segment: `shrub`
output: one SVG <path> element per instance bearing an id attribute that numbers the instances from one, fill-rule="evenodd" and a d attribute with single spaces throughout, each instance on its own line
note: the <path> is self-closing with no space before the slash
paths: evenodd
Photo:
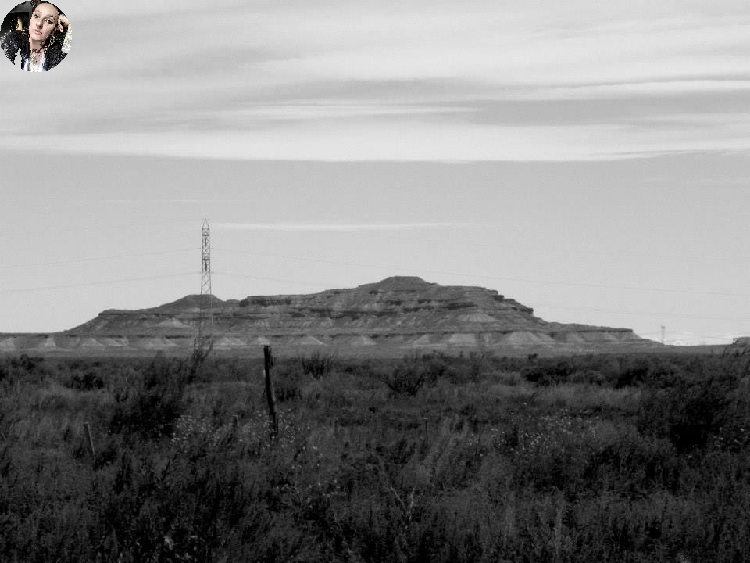
<path id="1" fill-rule="evenodd" d="M 446 368 L 444 362 L 437 358 L 430 355 L 426 356 L 420 356 L 417 354 L 405 357 L 395 366 L 394 370 L 383 377 L 383 380 L 386 384 L 394 393 L 414 396 L 426 384 L 433 384 L 437 381 L 438 377 L 444 373 Z"/>
<path id="2" fill-rule="evenodd" d="M 727 347 L 722 355 L 721 362 L 725 372 L 733 374 L 740 378 L 744 378 L 750 376 L 750 345 L 737 338 L 733 344 Z"/>
<path id="3" fill-rule="evenodd" d="M 140 382 L 127 383 L 114 391 L 115 407 L 110 423 L 110 429 L 114 432 L 135 433 L 148 438 L 158 438 L 164 435 L 171 434 L 174 421 L 182 414 L 183 408 L 182 398 L 187 381 L 189 368 L 180 360 L 167 360 L 163 353 L 159 353 L 147 368 Z"/>
<path id="4" fill-rule="evenodd" d="M 678 481 L 680 465 L 675 453 L 675 448 L 668 440 L 640 435 L 633 428 L 620 430 L 609 439 L 602 440 L 592 453 L 585 468 L 584 473 L 590 487 L 611 488 L 631 498 L 642 498 L 649 493 L 659 488 L 676 489 Z"/>
<path id="5" fill-rule="evenodd" d="M 480 352 L 470 352 L 467 358 L 463 353 L 455 360 L 448 362 L 447 359 L 441 356 L 433 356 L 429 358 L 431 363 L 441 362 L 441 367 L 438 376 L 447 375 L 451 383 L 455 385 L 460 385 L 478 382 L 491 366 L 490 361 L 491 357 L 485 351 Z"/>
<path id="6" fill-rule="evenodd" d="M 622 366 L 615 382 L 615 387 L 620 388 L 628 386 L 632 386 L 643 383 L 648 379 L 649 369 L 648 363 L 644 359 L 640 359 L 627 365 Z"/>
<path id="7" fill-rule="evenodd" d="M 30 374 L 39 373 L 44 371 L 45 359 L 44 357 L 35 357 L 22 353 L 18 359 L 11 359 L 11 365 L 20 369 Z"/>
<path id="8" fill-rule="evenodd" d="M 712 436 L 717 434 L 730 419 L 730 394 L 737 385 L 735 378 L 713 375 L 703 379 L 697 378 L 683 379 L 671 387 L 664 389 L 654 389 L 644 396 L 637 423 L 640 431 L 645 434 L 669 439 L 680 453 L 687 452 L 705 447 Z"/>
<path id="9" fill-rule="evenodd" d="M 293 370 L 278 370 L 274 379 L 274 392 L 277 400 L 284 402 L 301 398 L 302 394 L 302 388 L 309 382 L 309 378 L 304 375 L 294 368 Z"/>
<path id="10" fill-rule="evenodd" d="M 70 378 L 69 385 L 71 388 L 84 391 L 88 391 L 98 389 L 102 389 L 104 386 L 104 381 L 98 370 L 90 368 L 82 372 L 73 373 Z"/>
<path id="11" fill-rule="evenodd" d="M 601 386 L 606 380 L 605 376 L 598 370 L 587 368 L 575 371 L 570 378 L 570 382 Z"/>
<path id="12" fill-rule="evenodd" d="M 17 377 L 22 377 L 31 375 L 40 376 L 44 376 L 49 374 L 49 370 L 44 357 L 33 357 L 24 353 L 19 356 L 7 358 L 0 367 L 0 381 L 6 380 L 11 381 L 15 381 Z M 39 381 L 43 378 L 39 376 Z"/>
<path id="13" fill-rule="evenodd" d="M 309 356 L 303 355 L 292 359 L 292 362 L 297 364 L 300 371 L 305 375 L 310 375 L 315 378 L 318 379 L 331 373 L 336 368 L 338 363 L 336 353 L 328 352 L 315 351 Z"/>
<path id="14" fill-rule="evenodd" d="M 571 375 L 576 369 L 572 360 L 564 359 L 559 359 L 555 360 L 537 360 L 533 366 L 527 367 L 522 370 L 522 375 L 530 382 L 545 386 L 562 383 L 568 381 Z"/>
<path id="15" fill-rule="evenodd" d="M 536 421 L 529 420 L 525 428 L 514 427 L 512 431 L 503 435 L 498 444 L 501 450 L 510 453 L 514 462 L 514 476 L 517 484 L 521 486 L 531 486 L 541 491 L 560 490 L 574 492 L 582 487 L 582 481 L 585 469 L 588 463 L 593 441 L 592 428 L 589 422 L 567 416 L 544 416 Z"/>

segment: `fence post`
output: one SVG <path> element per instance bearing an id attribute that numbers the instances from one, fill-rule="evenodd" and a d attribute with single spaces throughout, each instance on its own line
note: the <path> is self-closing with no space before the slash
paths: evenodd
<path id="1" fill-rule="evenodd" d="M 84 422 L 84 429 L 89 447 L 92 457 L 95 458 L 95 449 L 92 435 L 89 422 Z"/>
<path id="2" fill-rule="evenodd" d="M 264 362 L 265 384 L 265 392 L 268 404 L 270 423 L 271 421 L 271 440 L 275 441 L 278 434 L 278 417 L 275 402 L 275 394 L 272 377 L 272 368 L 274 361 L 270 345 L 264 345 Z"/>

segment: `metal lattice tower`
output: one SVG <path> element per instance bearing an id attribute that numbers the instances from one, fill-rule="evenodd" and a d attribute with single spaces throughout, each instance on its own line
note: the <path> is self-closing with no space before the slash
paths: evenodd
<path id="1" fill-rule="evenodd" d="M 212 336 L 213 326 L 212 296 L 211 277 L 211 265 L 210 252 L 211 248 L 210 239 L 210 227 L 207 219 L 205 219 L 202 226 L 202 248 L 201 289 L 199 307 L 199 319 L 197 345 L 202 345 Z"/>

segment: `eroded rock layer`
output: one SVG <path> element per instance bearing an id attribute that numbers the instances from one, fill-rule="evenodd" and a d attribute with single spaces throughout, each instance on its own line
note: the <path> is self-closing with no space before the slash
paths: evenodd
<path id="1" fill-rule="evenodd" d="M 391 277 L 379 282 L 348 289 L 335 289 L 306 295 L 253 296 L 238 300 L 212 300 L 214 348 L 218 351 L 243 351 L 269 344 L 284 349 L 331 349 L 366 354 L 388 351 L 484 349 L 502 352 L 546 350 L 567 351 L 585 351 L 615 346 L 652 344 L 635 335 L 631 329 L 563 324 L 545 321 L 533 315 L 533 309 L 485 288 L 465 286 L 443 286 L 414 277 Z M 200 297 L 192 295 L 155 308 L 140 310 L 107 310 L 83 325 L 62 333 L 46 335 L 0 335 L 0 352 L 34 351 L 41 352 L 74 351 L 78 353 L 175 351 L 192 348 L 200 320 Z"/>

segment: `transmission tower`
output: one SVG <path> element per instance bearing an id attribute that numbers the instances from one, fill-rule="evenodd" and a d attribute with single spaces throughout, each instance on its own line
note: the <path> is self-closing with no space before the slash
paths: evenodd
<path id="1" fill-rule="evenodd" d="M 199 305 L 199 314 L 198 335 L 196 341 L 196 346 L 203 346 L 211 339 L 213 328 L 212 293 L 211 281 L 210 236 L 210 227 L 207 219 L 204 219 L 202 227 L 202 250 L 201 289 Z"/>

